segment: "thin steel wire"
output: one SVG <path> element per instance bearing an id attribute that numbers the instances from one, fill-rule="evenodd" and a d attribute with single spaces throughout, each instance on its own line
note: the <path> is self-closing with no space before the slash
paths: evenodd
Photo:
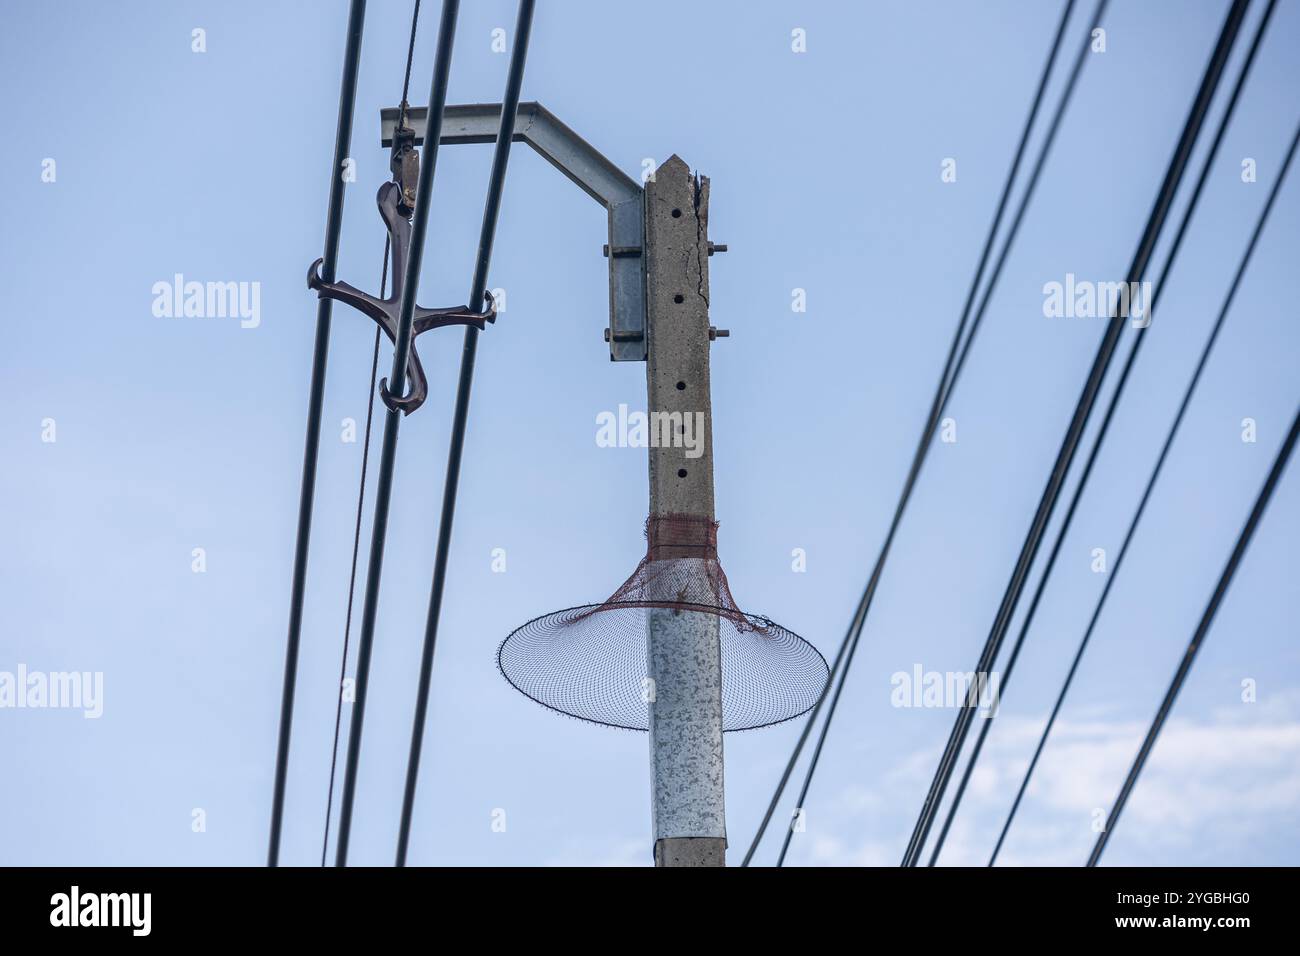
<path id="1" fill-rule="evenodd" d="M 381 329 L 376 326 L 369 385 L 367 412 L 363 443 L 363 457 L 360 476 L 345 625 L 334 726 L 321 858 L 321 867 L 326 866 L 340 736 L 343 695 L 350 641 L 350 628 L 353 609 L 369 453 L 370 448 L 380 346 Z M 386 237 L 379 295 L 382 300 L 386 294 L 386 276 L 391 241 Z"/>

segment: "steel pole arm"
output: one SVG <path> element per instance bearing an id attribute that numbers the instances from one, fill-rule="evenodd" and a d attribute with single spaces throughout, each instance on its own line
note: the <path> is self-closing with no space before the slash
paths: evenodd
<path id="1" fill-rule="evenodd" d="M 512 141 L 526 143 L 607 210 L 609 226 L 610 323 L 607 336 L 613 361 L 644 361 L 646 357 L 646 298 L 642 253 L 644 246 L 643 187 L 541 105 L 531 101 L 519 104 Z M 501 104 L 474 104 L 445 107 L 439 144 L 451 145 L 495 142 L 500 127 Z M 427 109 L 413 106 L 407 110 L 406 121 L 415 131 L 417 145 L 423 143 L 427 130 Z M 381 144 L 390 147 L 398 119 L 398 107 L 381 109 Z"/>

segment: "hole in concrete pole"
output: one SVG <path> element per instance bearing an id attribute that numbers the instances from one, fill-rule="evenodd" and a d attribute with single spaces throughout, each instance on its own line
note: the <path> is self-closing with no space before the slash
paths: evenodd
<path id="1" fill-rule="evenodd" d="M 678 470 L 677 474 L 679 478 L 685 478 L 688 474 L 686 469 L 682 468 Z"/>
<path id="2" fill-rule="evenodd" d="M 682 214 L 682 210 L 678 208 L 674 208 L 671 213 L 673 218 L 680 218 Z"/>
<path id="3" fill-rule="evenodd" d="M 682 304 L 684 301 L 684 296 L 681 294 L 674 294 L 673 300 L 675 304 Z"/>
<path id="4" fill-rule="evenodd" d="M 683 381 L 677 381 L 676 386 L 677 390 L 685 390 L 687 384 Z"/>

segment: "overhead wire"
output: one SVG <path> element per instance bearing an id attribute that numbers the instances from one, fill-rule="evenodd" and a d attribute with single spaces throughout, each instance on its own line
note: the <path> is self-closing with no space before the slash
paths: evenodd
<path id="1" fill-rule="evenodd" d="M 1094 845 L 1086 865 L 1093 868 L 1098 862 L 1164 725 L 1247 549 L 1294 449 L 1300 430 L 1300 409 L 1298 407 L 1287 436 L 1278 453 L 1203 614 L 1138 752 L 1127 774 L 1115 803 Z"/>
<path id="2" fill-rule="evenodd" d="M 369 666 L 372 655 L 388 517 L 395 467 L 396 448 L 402 412 L 397 406 L 387 408 L 373 513 L 373 524 L 356 664 L 356 687 L 351 718 L 336 847 L 336 866 L 346 866 L 350 838 L 368 687 Z M 390 376 L 392 395 L 400 396 L 405 393 L 407 364 L 411 346 L 413 318 L 429 218 L 430 203 L 446 99 L 459 0 L 443 0 L 427 114 L 427 135 L 419 172 Z"/>
<path id="3" fill-rule="evenodd" d="M 396 866 L 406 866 L 413 812 L 426 723 L 434 657 L 447 568 L 479 332 L 473 325 L 466 326 L 452 427 L 434 567 L 426 623 L 400 822 Z M 470 304 L 483 302 L 487 287 L 487 279 L 530 39 L 535 0 L 520 0 L 514 40 L 491 169 L 469 299 Z"/>
<path id="4" fill-rule="evenodd" d="M 839 680 L 831 695 L 827 721 L 814 752 L 811 769 L 803 788 L 805 796 L 831 718 L 834 714 L 847 671 L 841 664 L 847 655 L 849 664 L 856 650 L 857 640 L 895 534 L 928 451 L 932 434 L 954 379 L 954 367 L 974 302 L 1030 136 L 1075 0 L 1067 0 L 1008 174 L 936 389 L 894 516 L 863 594 L 831 666 L 831 681 Z M 741 866 L 749 865 L 764 835 L 800 755 L 827 699 L 824 694 L 807 718 Z M 784 847 L 777 865 L 784 857 Z"/>
<path id="5" fill-rule="evenodd" d="M 377 325 L 374 336 L 362 454 L 362 459 L 351 560 L 338 693 L 336 705 L 321 857 L 321 867 L 326 866 L 340 736 L 343 698 L 350 644 L 350 629 L 353 611 L 366 483 L 382 330 Z M 406 117 L 410 81 L 420 8 L 420 0 L 414 1 L 397 126 L 402 126 Z M 391 237 L 386 234 L 382 261 L 379 299 L 385 298 Z"/>
<path id="6" fill-rule="evenodd" d="M 292 576 L 289 618 L 268 847 L 268 867 L 278 866 L 279 858 L 304 604 L 310 537 L 318 460 L 333 301 L 323 297 L 318 302 L 316 328 L 308 403 L 307 423 Z M 329 283 L 335 279 L 345 191 L 342 171 L 350 151 L 366 0 L 351 0 L 340 90 L 321 277 Z"/>
<path id="7" fill-rule="evenodd" d="M 367 473 L 379 355 L 379 338 L 381 330 L 377 325 L 371 367 L 366 421 L 364 433 L 362 457 L 348 593 L 334 726 L 321 855 L 321 867 L 326 866 L 340 736 L 342 711 L 350 642 L 350 629 L 353 608 Z M 389 242 L 386 238 L 383 271 L 387 271 Z M 381 278 L 380 299 L 386 295 L 386 284 Z"/>
<path id="8" fill-rule="evenodd" d="M 1292 164 L 1300 137 L 1298 126 L 1287 154 L 1260 215 L 1214 325 L 1204 345 L 1141 497 L 1132 517 L 1115 561 L 1098 598 L 1087 626 L 1019 786 L 987 865 L 994 865 L 1044 749 L 1081 661 L 1124 560 L 1199 382 L 1219 335 L 1275 200 Z"/>
<path id="9" fill-rule="evenodd" d="M 365 409 L 365 436 L 361 445 L 361 481 L 356 493 L 356 526 L 352 535 L 352 569 L 347 579 L 347 610 L 343 618 L 343 652 L 338 675 L 338 700 L 334 702 L 334 743 L 330 746 L 329 785 L 325 792 L 325 835 L 321 842 L 321 866 L 325 866 L 325 860 L 329 850 L 329 826 L 334 804 L 334 775 L 338 768 L 338 739 L 343 720 L 343 688 L 347 678 L 347 656 L 352 628 L 352 607 L 356 593 L 356 562 L 361 549 L 361 513 L 365 508 L 365 479 L 370 458 L 370 427 L 374 420 L 374 389 L 380 370 L 380 338 L 382 330 L 377 325 L 374 331 L 374 345 L 370 359 L 370 382 Z M 406 72 L 402 80 L 402 103 L 398 120 L 398 127 L 406 120 L 407 95 L 411 86 L 411 65 L 415 57 L 415 43 L 416 29 L 420 22 L 420 0 L 415 0 L 415 7 L 411 15 L 411 37 L 407 46 Z M 380 270 L 380 298 L 386 297 L 389 274 L 389 248 L 391 240 L 386 234 L 383 238 L 383 264 Z"/>
<path id="10" fill-rule="evenodd" d="M 1032 521 L 974 673 L 978 675 L 990 673 L 1067 475 L 1127 318 L 1117 304 L 1093 362 Z M 1224 23 L 1192 105 L 1126 277 L 1129 284 L 1141 280 L 1165 222 L 1247 8 L 1249 0 L 1235 0 Z M 902 860 L 902 866 L 916 866 L 976 710 L 969 701 L 961 706 Z"/>
<path id="11" fill-rule="evenodd" d="M 832 679 L 839 675 L 802 788 L 797 807 L 803 806 L 888 554 L 929 450 L 932 436 L 966 359 L 1011 246 L 1033 194 L 1083 64 L 1087 45 L 1081 47 L 1048 129 L 978 309 L 971 311 L 1004 215 L 1074 7 L 1074 0 L 1068 0 L 1063 9 L 1007 178 L 976 269 L 956 331 L 888 531 L 854 615 L 832 665 Z M 824 696 L 808 717 L 742 865 L 750 864 L 807 740 L 828 698 Z M 1100 22 L 1108 0 L 1099 0 L 1088 28 Z M 777 864 L 783 864 L 793 830 L 788 829 Z M 969 320 L 971 332 L 963 338 Z"/>
<path id="12" fill-rule="evenodd" d="M 1271 0 L 1259 22 L 1190 197 L 1184 209 L 1179 226 L 1145 306 L 1146 326 L 1138 328 L 1081 473 L 1020 628 L 1005 665 L 999 673 L 999 700 L 1004 699 L 1009 681 L 1082 498 L 1141 348 L 1147 338 L 1156 303 L 1173 268 L 1235 110 L 1267 28 L 1277 0 Z M 997 717 L 996 707 L 981 720 L 980 730 L 931 852 L 929 866 L 936 864 L 989 734 Z"/>

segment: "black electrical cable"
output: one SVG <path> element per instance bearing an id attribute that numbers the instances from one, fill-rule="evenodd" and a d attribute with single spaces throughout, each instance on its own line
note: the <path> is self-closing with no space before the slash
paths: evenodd
<path id="1" fill-rule="evenodd" d="M 1147 327 L 1137 331 L 1071 499 L 1006 664 L 1000 672 L 999 693 L 1004 698 L 1008 683 L 1074 518 L 1142 345 L 1158 298 L 1171 272 L 1241 94 L 1277 1 L 1269 0 L 1242 66 L 1176 233 L 1146 307 Z M 981 723 L 979 733 L 930 856 L 929 865 L 936 864 L 985 743 L 997 716 L 996 707 Z"/>
<path id="2" fill-rule="evenodd" d="M 289 618 L 267 866 L 278 866 L 294 704 L 321 427 L 332 308 L 332 300 L 321 297 L 318 305 L 307 419 L 307 423 L 291 591 Z M 350 152 L 357 80 L 366 0 L 351 0 L 341 83 L 321 276 L 328 283 L 335 279 L 345 191 L 341 171 Z"/>
<path id="3" fill-rule="evenodd" d="M 354 534 L 339 684 L 339 693 L 337 698 L 321 860 L 322 868 L 326 864 L 340 734 L 344 684 L 350 644 L 350 630 L 354 601 L 366 482 L 380 349 L 381 329 L 377 326 L 373 345 L 362 461 Z M 415 0 L 413 7 L 398 126 L 403 125 L 408 104 L 409 85 L 420 10 L 420 0 Z M 387 273 L 391 239 L 386 235 L 379 296 L 382 300 L 386 294 Z"/>
<path id="4" fill-rule="evenodd" d="M 424 734 L 439 619 L 444 590 L 451 535 L 479 332 L 472 326 L 466 326 L 448 456 L 448 461 L 433 574 L 400 822 L 396 866 L 405 866 Z M 535 5 L 535 0 L 520 0 L 514 42 L 502 105 L 501 120 L 495 146 L 469 299 L 470 303 L 483 303 L 487 285 L 487 277 L 517 112 Z"/>
<path id="5" fill-rule="evenodd" d="M 834 659 L 830 673 L 839 677 L 799 798 L 799 807 L 804 802 L 832 719 L 890 548 L 930 447 L 931 438 L 984 315 L 992 288 L 996 283 L 1035 187 L 1084 61 L 1086 46 L 1081 49 L 1057 108 L 984 295 L 963 345 L 963 336 L 1003 216 L 1075 3 L 1071 0 L 1065 4 L 1024 128 L 975 272 L 926 421 L 888 531 L 852 621 Z M 827 698 L 823 696 L 809 716 L 741 866 L 749 866 L 805 744 Z M 1108 0 L 1099 1 L 1090 26 L 1099 22 Z M 791 838 L 788 832 L 777 865 L 782 863 Z"/>
<path id="6" fill-rule="evenodd" d="M 368 676 L 378 609 L 379 589 L 395 465 L 396 448 L 402 412 L 397 408 L 387 409 L 376 489 L 366 588 L 359 636 L 356 675 L 356 696 L 353 705 L 336 848 L 336 866 L 346 866 L 368 686 Z M 429 217 L 429 212 L 439 141 L 434 134 L 426 138 L 420 168 L 394 347 L 390 392 L 398 397 L 404 394 L 414 312 Z M 427 130 L 440 131 L 444 113 L 459 0 L 443 0 L 427 116 Z"/>
<path id="7" fill-rule="evenodd" d="M 1104 828 L 1099 835 L 1087 862 L 1088 868 L 1096 865 L 1111 835 L 1141 771 L 1172 708 L 1239 565 L 1294 449 L 1300 430 L 1300 408 L 1298 408 L 1287 436 L 1274 461 L 1270 471 L 1198 625 L 1125 780 Z"/>
<path id="8" fill-rule="evenodd" d="M 990 672 L 1043 536 L 1118 343 L 1118 337 L 1127 318 L 1117 306 L 1101 342 L 1020 553 L 974 673 L 978 675 Z M 1140 282 L 1166 219 L 1250 1 L 1234 0 L 1223 26 L 1161 186 L 1137 250 L 1126 276 L 1127 283 Z M 902 866 L 916 866 L 972 720 L 976 707 L 969 702 L 958 709 L 958 715 L 903 858 Z"/>
<path id="9" fill-rule="evenodd" d="M 1065 699 L 1081 660 L 1144 512 L 1224 322 L 1268 216 L 1295 155 L 1300 133 L 1298 126 L 1282 167 L 1259 218 L 1219 314 L 1203 349 L 1137 507 L 1132 517 L 1117 557 L 1095 606 L 1086 629 L 1011 806 L 988 863 L 994 865 Z"/>

